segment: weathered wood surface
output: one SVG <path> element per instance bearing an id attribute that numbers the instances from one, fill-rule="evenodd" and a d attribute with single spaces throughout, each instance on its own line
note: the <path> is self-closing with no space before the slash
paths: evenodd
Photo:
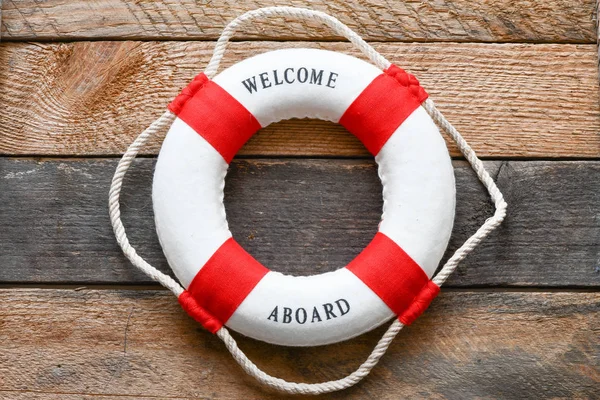
<path id="1" fill-rule="evenodd" d="M 78 42 L 55 44 L 39 44 L 5 43 L 0 46 L 0 103 L 4 107 L 0 117 L 0 154 L 43 155 L 105 155 L 122 153 L 135 136 L 163 112 L 167 104 L 207 63 L 214 43 L 204 42 Z M 459 44 L 397 44 L 377 44 L 376 48 L 391 60 L 415 73 L 436 102 L 482 157 L 600 157 L 600 115 L 596 45 Z M 338 125 L 319 121 L 291 120 L 264 129 L 241 150 L 243 155 L 363 156 L 368 154 L 359 141 Z M 251 42 L 234 44 L 223 64 L 228 65 L 254 54 L 281 47 L 316 47 L 342 51 L 351 51 L 347 43 L 308 43 Z M 160 140 L 155 140 L 143 151 L 148 154 L 157 152 Z M 458 155 L 456 148 L 451 144 L 452 154 Z"/>
<path id="2" fill-rule="evenodd" d="M 397 0 L 354 0 L 318 1 L 295 0 L 284 4 L 292 6 L 306 7 L 326 12 L 338 18 L 368 40 L 383 41 L 412 40 L 425 41 L 475 41 L 504 42 L 509 41 L 594 43 L 595 31 L 593 22 L 594 0 L 550 0 L 533 2 L 524 0 L 477 1 L 463 0 L 444 0 L 432 2 Z M 34 0 L 6 0 L 4 7 L 4 17 L 1 34 L 7 40 L 71 40 L 108 38 L 127 39 L 166 39 L 199 40 L 216 39 L 227 22 L 246 11 L 260 7 L 282 5 L 280 1 L 270 0 L 237 1 L 229 0 L 195 1 L 191 0 L 169 0 L 158 2 L 147 1 L 105 0 L 89 2 L 76 2 L 65 0 L 53 0 L 41 2 Z M 297 38 L 332 39 L 332 33 L 316 22 L 302 23 L 295 20 L 279 18 L 250 24 L 239 35 L 243 38 L 275 38 L 288 40 Z"/>
<path id="3" fill-rule="evenodd" d="M 237 366 L 218 339 L 205 331 L 182 311 L 170 291 L 99 290 L 46 290 L 2 289 L 0 295 L 0 395 L 13 399 L 12 394 L 48 393 L 47 398 L 63 393 L 75 396 L 87 394 L 141 397 L 228 399 L 281 399 L 282 395 L 265 392 Z M 600 394 L 600 293 L 472 292 L 443 291 L 424 315 L 400 334 L 371 376 L 354 388 L 326 397 L 335 399 L 464 398 L 598 398 Z M 318 381 L 339 377 L 350 372 L 362 362 L 383 331 L 379 329 L 350 341 L 326 347 L 297 349 L 280 347 L 240 338 L 240 346 L 266 371 L 291 380 Z"/>
<path id="4" fill-rule="evenodd" d="M 381 210 L 381 187 L 374 163 L 368 160 L 335 160 L 252 159 L 235 161 L 229 172 L 226 185 L 226 204 L 230 226 L 235 238 L 260 261 L 272 269 L 297 275 L 326 272 L 344 266 L 366 246 L 376 232 Z M 57 159 L 41 160 L 0 158 L 0 227 L 0 282 L 27 283 L 149 283 L 149 279 L 136 271 L 120 252 L 113 235 L 107 213 L 107 193 L 117 159 Z M 467 258 L 449 281 L 449 286 L 507 286 L 600 287 L 600 202 L 598 198 L 600 187 L 600 162 L 509 162 L 485 162 L 507 198 L 510 213 L 502 226 Z M 169 270 L 155 236 L 150 192 L 154 159 L 137 160 L 126 181 L 123 200 L 124 220 L 132 241 L 141 254 L 163 271 Z M 454 250 L 492 214 L 492 205 L 465 161 L 455 161 L 458 194 L 457 217 L 449 251 Z"/>
<path id="5" fill-rule="evenodd" d="M 482 156 L 489 158 L 589 158 L 597 161 L 486 161 L 510 203 L 506 223 L 465 260 L 431 307 L 414 325 L 404 330 L 371 376 L 357 387 L 322 398 L 356 399 L 441 398 L 600 398 L 600 160 L 600 111 L 594 0 L 510 1 L 295 0 L 287 4 L 310 7 L 331 13 L 360 33 L 390 60 L 416 74 L 444 112 Z M 111 399 L 134 398 L 279 399 L 283 396 L 267 392 L 241 371 L 217 339 L 205 332 L 180 309 L 174 297 L 134 270 L 116 245 L 107 214 L 107 190 L 117 159 L 0 158 L 0 399 Z M 207 62 L 215 40 L 226 23 L 245 10 L 278 3 L 272 0 L 138 1 L 0 0 L 0 60 L 0 156 L 106 156 L 119 154 Z M 329 271 L 346 264 L 366 245 L 375 232 L 381 208 L 381 188 L 373 165 L 361 144 L 341 127 L 323 121 L 286 121 L 264 129 L 242 149 L 241 155 L 271 158 L 235 160 L 227 180 L 226 201 L 230 225 L 237 240 L 262 262 L 273 269 L 299 275 Z M 384 330 L 380 329 L 346 343 L 311 349 L 280 348 L 240 337 L 240 345 L 264 370 L 294 381 L 321 381 L 346 375 L 362 362 Z M 283 47 L 314 47 L 356 53 L 317 23 L 305 24 L 279 18 L 246 27 L 237 38 L 224 60 L 226 66 L 256 53 Z M 150 192 L 153 159 L 141 159 L 126 180 L 123 215 L 133 243 L 154 265 L 169 271 L 154 233 Z M 464 161 L 455 161 L 458 190 L 457 220 L 449 252 L 454 249 L 492 213 L 491 203 Z M 161 137 L 145 148 L 144 154 L 157 154 Z M 323 157 L 336 159 L 285 159 L 278 156 Z M 97 284 L 96 290 L 58 288 L 71 288 Z"/>
<path id="6" fill-rule="evenodd" d="M 598 65 L 599 71 L 598 69 L 599 74 L 598 76 L 600 81 L 600 0 L 596 0 L 595 15 L 594 19 L 596 28 L 596 43 L 598 47 L 599 52 L 598 53 Z"/>

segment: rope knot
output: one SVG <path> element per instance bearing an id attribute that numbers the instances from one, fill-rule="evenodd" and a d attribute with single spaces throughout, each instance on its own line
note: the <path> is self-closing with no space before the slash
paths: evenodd
<path id="1" fill-rule="evenodd" d="M 411 304 L 398 318 L 404 325 L 409 325 L 421 315 L 429 306 L 431 302 L 440 292 L 440 287 L 430 280 L 424 285 L 420 292 L 416 295 Z"/>
<path id="2" fill-rule="evenodd" d="M 193 296 L 186 290 L 185 290 L 179 295 L 178 300 L 183 309 L 195 320 L 201 324 L 206 329 L 212 333 L 216 333 L 223 325 L 219 320 L 214 317 L 196 302 Z"/>
<path id="3" fill-rule="evenodd" d="M 406 87 L 412 95 L 418 99 L 420 103 L 421 103 L 427 99 L 428 95 L 415 76 L 405 71 L 401 68 L 393 64 L 391 64 L 384 72 L 389 76 L 393 78 L 402 86 Z"/>
<path id="4" fill-rule="evenodd" d="M 205 84 L 210 80 L 203 71 L 195 77 L 168 106 L 168 109 L 177 115 L 180 113 L 183 107 L 188 100 L 196 94 L 199 90 L 203 88 Z"/>

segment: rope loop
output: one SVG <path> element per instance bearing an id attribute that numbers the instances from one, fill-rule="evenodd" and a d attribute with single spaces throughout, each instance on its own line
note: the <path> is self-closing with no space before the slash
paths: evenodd
<path id="1" fill-rule="evenodd" d="M 356 33 L 337 19 L 323 12 L 319 11 L 301 8 L 282 6 L 284 7 L 267 7 L 249 11 L 239 16 L 233 20 L 225 27 L 216 44 L 211 58 L 204 72 L 209 78 L 213 78 L 219 67 L 228 43 L 239 27 L 254 19 L 266 19 L 274 16 L 293 18 L 309 21 L 313 21 L 322 23 L 330 28 L 337 34 L 346 38 L 374 64 L 378 67 L 383 70 L 389 67 L 392 64 Z"/>
<path id="2" fill-rule="evenodd" d="M 366 360 L 352 373 L 341 379 L 318 383 L 303 383 L 289 382 L 265 373 L 248 358 L 224 326 L 215 333 L 223 342 L 233 357 L 243 370 L 262 384 L 273 389 L 290 394 L 307 394 L 314 395 L 343 390 L 356 384 L 366 377 L 379 361 L 404 325 L 396 318 L 384 334 Z M 495 206 L 495 212 L 448 260 L 432 280 L 436 285 L 441 286 L 470 252 L 502 222 L 506 215 L 507 205 L 499 189 L 481 161 L 465 140 L 436 107 L 432 99 L 427 99 L 422 105 L 435 122 L 456 144 L 487 190 Z M 174 279 L 156 269 L 139 256 L 129 242 L 121 219 L 119 199 L 124 177 L 134 159 L 149 138 L 160 132 L 165 131 L 173 122 L 176 116 L 170 111 L 166 111 L 136 138 L 128 148 L 119 162 L 112 181 L 109 193 L 109 215 L 117 241 L 125 254 L 132 264 L 152 279 L 169 289 L 178 297 L 185 291 Z M 226 26 L 217 42 L 211 59 L 205 71 L 206 75 L 211 78 L 216 74 L 229 41 L 240 26 L 254 19 L 278 16 L 289 17 L 320 22 L 333 29 L 335 33 L 345 37 L 377 66 L 382 70 L 390 67 L 390 62 L 381 55 L 352 30 L 335 18 L 319 11 L 290 7 L 266 7 L 248 12 L 236 18 Z"/>

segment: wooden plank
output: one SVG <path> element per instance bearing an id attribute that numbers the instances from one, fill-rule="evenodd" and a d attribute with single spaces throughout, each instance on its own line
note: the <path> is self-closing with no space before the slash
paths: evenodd
<path id="1" fill-rule="evenodd" d="M 430 2 L 391 0 L 306 1 L 301 0 L 286 4 L 324 11 L 338 18 L 368 40 L 383 41 L 441 41 L 477 41 L 496 42 L 517 41 L 540 42 L 582 42 L 593 43 L 595 36 L 593 21 L 594 0 L 577 1 L 553 0 L 534 2 L 523 0 L 478 1 L 460 0 L 445 0 Z M 260 7 L 282 5 L 277 0 L 236 1 L 224 0 L 203 1 L 169 0 L 158 2 L 130 2 L 122 0 L 106 0 L 90 2 L 73 2 L 66 0 L 53 0 L 41 2 L 34 0 L 7 0 L 1 35 L 10 40 L 71 40 L 108 38 L 119 39 L 152 39 L 215 40 L 227 22 L 246 11 Z M 299 38 L 339 39 L 315 21 L 305 24 L 292 19 L 277 18 L 266 22 L 255 22 L 244 28 L 239 37 L 290 39 Z"/>
<path id="2" fill-rule="evenodd" d="M 52 398 L 55 394 L 120 396 L 225 399 L 282 399 L 280 394 L 269 394 L 241 371 L 216 337 L 209 334 L 183 312 L 169 291 L 65 290 L 40 290 L 0 289 L 0 395 L 11 399 L 13 394 L 34 392 L 49 393 L 39 398 Z M 327 397 L 332 399 L 465 398 L 530 398 L 534 392 L 536 398 L 598 398 L 600 394 L 600 316 L 600 293 L 443 292 L 424 315 L 400 334 L 380 363 L 365 381 L 352 389 Z M 344 343 L 318 348 L 294 348 L 273 346 L 243 338 L 239 340 L 241 348 L 265 370 L 287 379 L 312 382 L 341 377 L 356 368 L 365 358 L 382 332 L 378 330 Z"/>
<path id="3" fill-rule="evenodd" d="M 11 390 L 4 392 L 0 391 L 0 396 L 7 396 L 4 398 L 11 400 L 87 400 L 91 399 L 98 400 L 122 400 L 124 396 L 107 396 L 94 394 L 90 395 L 83 394 L 35 392 L 24 390 L 17 390 L 15 391 Z M 156 400 L 157 396 L 136 396 L 135 400 Z M 188 400 L 191 398 L 177 397 L 169 396 L 169 400 Z M 157 397 L 160 399 L 166 399 L 163 397 Z"/>
<path id="4" fill-rule="evenodd" d="M 599 74 L 598 76 L 600 81 L 600 0 L 596 0 L 595 14 L 594 21 L 595 19 L 596 35 L 596 43 L 598 47 L 599 52 L 598 53 L 598 62 Z"/>
<path id="5" fill-rule="evenodd" d="M 304 275 L 334 270 L 345 265 L 365 247 L 376 232 L 381 210 L 381 188 L 374 163 L 367 160 L 335 160 L 253 159 L 234 161 L 227 178 L 225 197 L 229 223 L 235 238 L 264 265 L 285 273 Z M 29 283 L 92 283 L 145 284 L 151 282 L 125 260 L 115 241 L 107 214 L 107 193 L 117 159 L 18 160 L 0 157 L 0 202 L 2 209 L 0 216 L 0 282 Z M 600 257 L 600 203 L 597 196 L 600 191 L 600 162 L 510 162 L 485 162 L 507 198 L 510 212 L 505 223 L 465 260 L 447 284 L 460 287 L 489 286 L 600 287 L 599 261 Z M 163 271 L 169 271 L 155 236 L 150 191 L 154 159 L 140 159 L 126 180 L 122 214 L 132 242 L 143 256 Z M 449 251 L 454 250 L 492 214 L 492 206 L 473 173 L 464 161 L 455 161 L 458 192 L 456 221 Z"/>
<path id="6" fill-rule="evenodd" d="M 4 109 L 0 116 L 0 154 L 53 155 L 111 155 L 121 153 L 139 132 L 162 113 L 168 102 L 206 65 L 214 43 L 166 42 L 80 42 L 57 44 L 27 44 L 5 43 L 0 46 L 0 103 Z M 377 44 L 376 48 L 393 61 L 415 73 L 447 116 L 465 136 L 482 157 L 600 157 L 600 114 L 595 45 L 459 44 L 396 44 Z M 276 124 L 261 131 L 241 151 L 242 155 L 366 156 L 367 152 L 357 140 L 340 126 L 321 121 L 291 120 Z M 260 52 L 283 47 L 317 47 L 354 53 L 346 43 L 302 43 L 248 42 L 235 44 L 225 58 L 226 65 Z M 155 139 L 144 151 L 148 154 L 156 154 L 160 141 Z M 451 144 L 452 155 L 458 155 L 456 148 Z"/>

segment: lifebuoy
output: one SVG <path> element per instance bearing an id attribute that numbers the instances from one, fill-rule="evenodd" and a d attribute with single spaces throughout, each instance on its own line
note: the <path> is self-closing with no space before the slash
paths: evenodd
<path id="1" fill-rule="evenodd" d="M 211 58 L 205 69 L 158 118 L 134 139 L 119 161 L 111 183 L 108 202 L 111 223 L 119 246 L 134 266 L 177 296 L 184 310 L 220 339 L 242 369 L 263 385 L 288 394 L 321 394 L 342 390 L 358 383 L 372 371 L 401 329 L 420 315 L 462 260 L 505 219 L 508 204 L 488 171 L 464 138 L 440 112 L 415 78 L 393 65 L 348 27 L 324 12 L 292 7 L 266 7 L 244 13 L 227 24 L 217 41 Z M 230 237 L 223 204 L 223 187 L 228 162 L 248 138 L 261 127 L 280 119 L 294 117 L 324 118 L 345 125 L 375 156 L 383 186 L 383 214 L 378 233 L 367 247 L 346 268 L 313 277 L 291 277 L 269 271 L 250 256 Z M 289 382 L 260 370 L 241 350 L 226 325 L 250 336 L 274 343 L 302 346 L 329 343 L 349 338 L 378 325 L 397 314 L 365 361 L 346 377 L 315 383 Z M 266 53 L 236 65 L 215 77 L 228 43 L 240 26 L 256 19 L 267 19 L 274 16 L 320 22 L 348 40 L 377 67 L 337 53 L 300 49 Z M 168 260 L 180 282 L 149 264 L 130 243 L 121 217 L 120 196 L 124 178 L 135 157 L 150 137 L 170 128 L 157 163 L 153 191 L 153 199 L 158 235 Z M 454 218 L 455 186 L 449 157 L 436 125 L 455 143 L 489 194 L 496 211 L 433 274 L 448 241 Z"/>
<path id="2" fill-rule="evenodd" d="M 383 71 L 369 63 L 344 54 L 316 49 L 287 49 L 264 53 L 235 64 L 210 80 L 202 73 L 170 104 L 169 109 L 177 116 L 165 139 L 157 161 L 152 194 L 157 234 L 169 264 L 186 290 L 179 297 L 182 306 L 209 330 L 215 332 L 225 325 L 245 335 L 275 344 L 298 346 L 320 345 L 344 340 L 373 329 L 396 315 L 404 325 L 410 324 L 427 306 L 440 289 L 430 280 L 447 246 L 454 220 L 455 200 L 454 174 L 446 145 L 431 117 L 421 105 L 428 96 L 412 75 L 393 65 Z M 340 123 L 359 139 L 375 157 L 383 187 L 384 206 L 379 231 L 368 246 L 347 266 L 325 274 L 304 277 L 288 276 L 269 270 L 254 259 L 233 239 L 228 227 L 223 200 L 224 180 L 229 162 L 246 141 L 259 129 L 279 120 L 291 118 L 317 118 Z"/>

